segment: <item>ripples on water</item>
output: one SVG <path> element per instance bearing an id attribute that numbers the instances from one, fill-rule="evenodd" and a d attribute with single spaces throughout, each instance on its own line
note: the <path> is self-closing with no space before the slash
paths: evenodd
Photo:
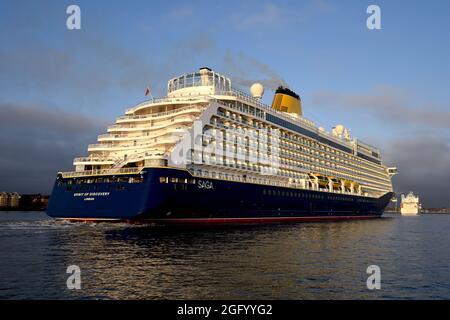
<path id="1" fill-rule="evenodd" d="M 450 215 L 424 215 L 416 217 L 385 216 L 382 220 L 242 226 L 184 229 L 108 223 L 90 224 L 55 221 L 40 213 L 0 213 L 0 298 L 115 299 L 373 299 L 385 298 L 450 299 L 450 232 Z M 373 263 L 381 267 L 382 290 L 369 291 L 366 286 L 366 268 Z M 81 267 L 82 289 L 73 291 L 66 288 L 66 267 L 73 264 Z"/>

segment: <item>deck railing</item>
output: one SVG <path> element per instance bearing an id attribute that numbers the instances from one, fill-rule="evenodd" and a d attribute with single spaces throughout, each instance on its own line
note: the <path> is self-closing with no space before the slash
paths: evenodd
<path id="1" fill-rule="evenodd" d="M 74 159 L 74 162 L 113 162 L 117 159 L 112 158 L 108 158 L 92 157 L 79 157 Z"/>
<path id="2" fill-rule="evenodd" d="M 199 98 L 200 98 L 205 95 L 200 95 L 196 97 L 187 97 L 167 98 L 159 98 L 147 100 L 140 103 L 133 107 L 129 108 L 127 108 L 125 112 L 126 114 L 132 112 L 136 109 L 142 106 L 149 104 L 163 103 L 184 102 L 191 103 L 195 103 L 199 102 Z"/>
<path id="3" fill-rule="evenodd" d="M 136 174 L 141 172 L 143 168 L 144 167 L 137 167 L 133 168 L 122 168 L 110 169 L 92 170 L 78 171 L 66 172 L 62 172 L 58 173 L 61 174 L 63 178 L 72 178 L 86 176 L 112 175 L 121 174 Z"/>
<path id="4" fill-rule="evenodd" d="M 190 105 L 185 107 L 179 108 L 172 110 L 155 113 L 142 115 L 126 115 L 118 117 L 117 120 L 130 120 L 139 119 L 154 118 L 169 115 L 178 113 L 183 111 L 190 110 L 201 111 L 202 107 L 198 105 Z"/>

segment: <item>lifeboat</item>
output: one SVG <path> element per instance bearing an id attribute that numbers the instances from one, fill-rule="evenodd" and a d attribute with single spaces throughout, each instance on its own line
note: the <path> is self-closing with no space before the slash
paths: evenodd
<path id="1" fill-rule="evenodd" d="M 336 190 L 340 189 L 341 187 L 341 180 L 338 179 L 332 176 L 329 176 L 328 178 L 332 183 L 333 189 Z"/>
<path id="2" fill-rule="evenodd" d="M 343 180 L 344 182 L 344 187 L 346 191 L 351 191 L 351 186 L 353 182 L 354 181 L 348 180 Z"/>
<path id="3" fill-rule="evenodd" d="M 319 173 L 311 173 L 309 174 L 314 180 L 318 179 L 317 180 L 319 187 L 320 188 L 328 188 L 328 184 L 329 182 L 327 178 Z"/>

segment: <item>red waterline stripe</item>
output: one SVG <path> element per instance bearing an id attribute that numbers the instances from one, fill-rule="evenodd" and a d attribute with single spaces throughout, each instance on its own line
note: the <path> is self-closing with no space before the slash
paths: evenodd
<path id="1" fill-rule="evenodd" d="M 63 220 L 87 222 L 116 222 L 139 223 L 181 224 L 212 224 L 235 223 L 261 223 L 280 222 L 311 221 L 335 221 L 340 220 L 363 219 L 372 219 L 381 217 L 381 215 L 373 215 L 369 216 L 334 216 L 302 217 L 266 217 L 244 218 L 190 218 L 182 219 L 184 218 L 176 219 L 131 219 L 133 220 L 121 219 L 95 218 L 62 218 Z"/>
<path id="2" fill-rule="evenodd" d="M 364 219 L 379 218 L 379 215 L 372 216 L 350 216 L 310 217 L 271 217 L 263 218 L 259 217 L 255 218 L 214 218 L 174 219 L 157 219 L 145 220 L 151 222 L 173 224 L 194 224 L 235 223 L 259 223 L 278 222 L 289 221 L 293 222 L 298 221 L 332 221 L 341 220 L 360 219 Z"/>

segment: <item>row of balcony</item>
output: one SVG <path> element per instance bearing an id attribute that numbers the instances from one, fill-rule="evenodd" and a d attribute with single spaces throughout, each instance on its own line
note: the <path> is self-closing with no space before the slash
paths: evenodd
<path id="1" fill-rule="evenodd" d="M 390 186 L 386 177 L 380 178 L 377 176 L 371 176 L 361 171 L 348 168 L 339 163 L 335 164 L 330 162 L 330 159 L 318 153 L 316 154 L 303 153 L 299 154 L 298 150 L 285 146 L 286 149 L 272 148 L 267 149 L 255 148 L 252 147 L 247 144 L 236 144 L 232 145 L 228 143 L 222 143 L 220 142 L 216 144 L 213 141 L 209 146 L 216 148 L 221 152 L 229 154 L 239 154 L 243 156 L 261 157 L 267 155 L 271 157 L 275 156 L 277 160 L 284 164 L 291 166 L 293 170 L 298 170 L 298 166 L 291 165 L 287 162 L 292 161 L 292 162 L 299 161 L 306 162 L 305 165 L 320 165 L 329 168 L 324 168 L 324 170 L 329 170 L 329 174 L 344 174 L 353 179 L 357 177 L 376 184 L 382 185 L 386 187 Z M 283 158 L 287 158 L 284 162 Z"/>
<path id="2" fill-rule="evenodd" d="M 317 166 L 318 164 L 311 160 L 304 160 L 307 162 L 303 165 L 310 167 L 309 169 L 302 168 L 298 165 L 293 165 L 287 161 L 276 157 L 261 157 L 261 154 L 255 155 L 255 161 L 250 161 L 243 156 L 247 155 L 249 157 L 253 155 L 246 154 L 242 154 L 242 160 L 235 154 L 229 151 L 228 155 L 233 154 L 233 156 L 210 156 L 206 154 L 201 157 L 198 155 L 194 156 L 193 161 L 211 164 L 227 166 L 240 169 L 259 171 L 263 168 L 268 172 L 274 173 L 278 172 L 285 176 L 292 177 L 298 176 L 302 172 L 311 172 L 313 166 Z M 342 174 L 334 169 L 322 168 L 318 170 L 327 175 L 336 175 L 341 176 L 346 179 L 356 179 L 357 177 L 353 175 Z M 383 187 L 389 189 L 390 185 L 377 184 L 379 185 L 383 185 Z M 269 162 L 271 165 L 265 167 Z M 279 164 L 274 167 L 273 165 L 277 163 Z M 369 180 L 363 179 L 367 181 L 371 183 Z"/>
<path id="3" fill-rule="evenodd" d="M 141 126 L 134 124 L 126 124 L 128 125 L 121 124 L 117 124 L 106 127 L 108 132 L 117 131 L 135 131 L 154 130 L 166 128 L 168 126 L 174 124 L 186 123 L 193 122 L 197 117 L 190 115 L 186 115 L 178 117 L 169 120 L 161 121 L 158 125 L 146 126 Z"/>
<path id="4" fill-rule="evenodd" d="M 185 107 L 179 108 L 172 110 L 154 113 L 139 115 L 127 115 L 121 116 L 117 118 L 117 123 L 124 121 L 135 120 L 143 120 L 152 119 L 160 117 L 164 117 L 170 115 L 175 115 L 179 113 L 189 113 L 193 112 L 197 113 L 201 112 L 203 108 L 205 107 L 200 105 L 196 104 L 198 105 L 190 105 Z"/>
<path id="5" fill-rule="evenodd" d="M 174 128 L 170 127 L 166 129 L 159 132 L 152 132 L 152 134 L 148 133 L 144 135 L 134 136 L 136 135 L 122 134 L 115 134 L 111 133 L 103 134 L 98 136 L 98 141 L 116 141 L 139 140 L 145 140 L 152 139 L 159 136 L 169 133 L 183 133 L 190 128 L 187 126 L 179 126 L 181 127 L 176 127 Z"/>
<path id="6" fill-rule="evenodd" d="M 115 158 L 111 158 L 93 157 L 78 157 L 73 160 L 74 164 L 77 163 L 104 163 L 108 164 L 113 163 L 117 160 Z"/>
<path id="7" fill-rule="evenodd" d="M 178 103 L 176 104 L 185 103 L 196 103 L 207 102 L 206 99 L 192 98 L 185 97 L 179 98 L 171 98 L 165 97 L 167 98 L 158 98 L 144 101 L 133 107 L 129 108 L 126 109 L 125 113 L 128 114 L 132 113 L 136 110 L 144 106 L 148 106 L 156 104 L 169 104 Z"/>
<path id="8" fill-rule="evenodd" d="M 321 146 L 317 143 L 310 142 L 304 139 L 298 140 L 293 140 L 289 138 L 282 138 L 278 145 L 289 150 L 294 154 L 295 153 L 302 152 L 302 148 L 306 148 L 307 153 L 303 152 L 306 156 L 312 155 L 318 159 L 317 161 L 336 161 L 339 168 L 348 174 L 361 174 L 370 177 L 361 171 L 362 166 L 357 164 L 350 164 L 349 161 L 352 156 L 351 155 L 344 157 L 344 153 L 337 151 L 329 157 L 325 157 L 325 151 L 335 150 L 328 147 Z M 386 183 L 387 175 L 382 175 L 379 167 L 377 171 L 366 168 L 365 169 L 373 173 L 374 177 L 370 176 L 371 178 L 376 179 L 382 183 Z M 210 134 L 205 135 L 206 141 L 208 143 L 210 137 L 214 137 L 211 131 Z M 228 129 L 224 126 L 216 122 L 215 127 Z M 236 132 L 238 136 L 244 134 L 240 132 L 243 129 L 237 129 Z M 342 164 L 355 167 L 355 169 L 345 168 Z M 275 146 L 271 146 L 271 150 L 279 149 L 275 143 Z M 260 146 L 262 143 L 254 143 L 253 146 Z M 278 143 L 278 138 L 273 141 Z M 244 143 L 245 146 L 248 146 L 248 143 Z M 338 154 L 342 154 L 342 157 L 339 157 Z M 267 142 L 263 146 L 267 147 Z M 301 147 L 297 144 L 303 145 Z"/>
<path id="9" fill-rule="evenodd" d="M 124 168 L 110 169 L 92 170 L 78 171 L 64 172 L 60 172 L 61 176 L 64 178 L 73 178 L 87 176 L 95 176 L 117 174 L 136 174 L 141 172 L 142 171 L 142 167 L 136 167 L 134 168 Z"/>
<path id="10" fill-rule="evenodd" d="M 102 151 L 125 150 L 152 147 L 156 145 L 167 144 L 174 144 L 180 140 L 181 136 L 168 136 L 170 137 L 165 137 L 153 138 L 153 142 L 142 144 L 137 144 L 125 145 L 121 145 L 110 143 L 90 144 L 88 147 L 88 151 Z"/>

